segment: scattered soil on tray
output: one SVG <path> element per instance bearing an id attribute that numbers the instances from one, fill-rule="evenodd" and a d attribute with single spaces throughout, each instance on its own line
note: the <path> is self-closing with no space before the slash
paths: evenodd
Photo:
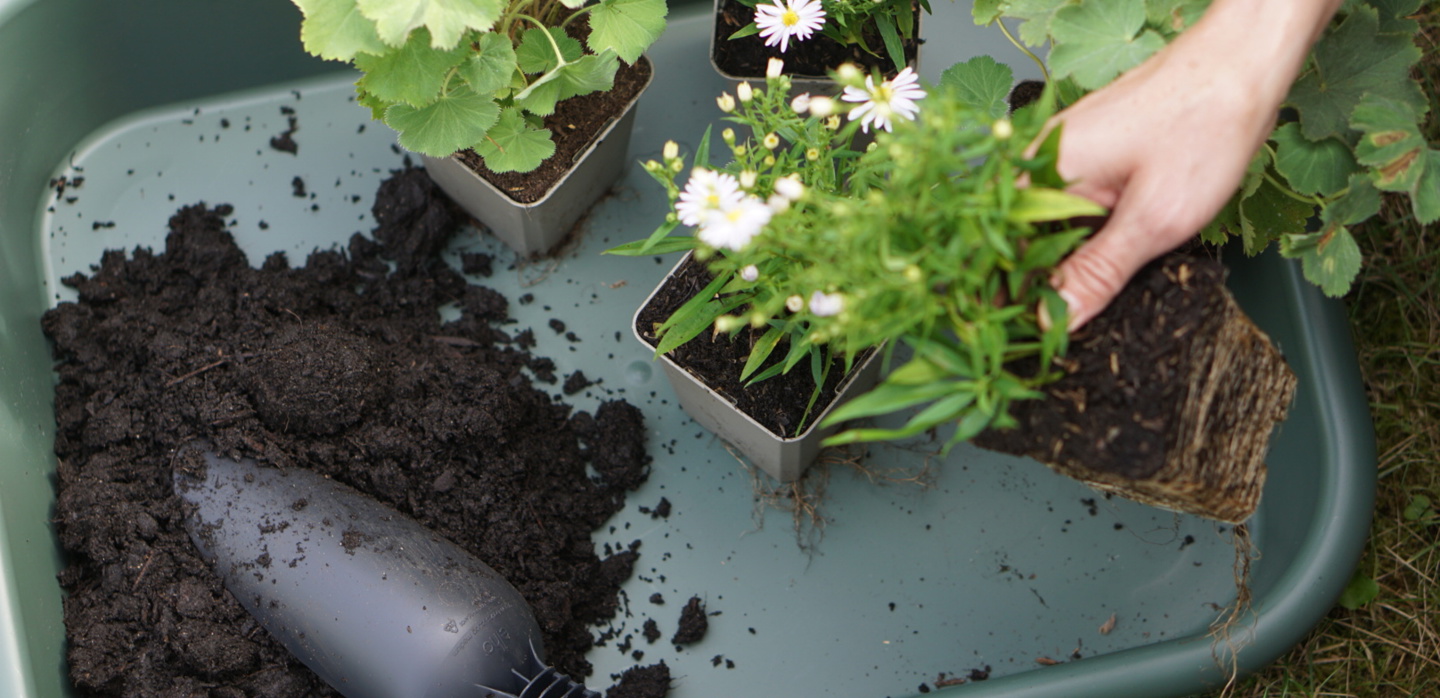
<path id="1" fill-rule="evenodd" d="M 716 13 L 712 57 L 717 68 L 728 76 L 763 80 L 769 59 L 773 57 L 784 59 L 787 75 L 826 78 L 829 72 L 848 62 L 856 64 L 867 74 L 873 69 L 889 77 L 898 73 L 884 48 L 884 44 L 877 30 L 872 27 L 865 35 L 866 45 L 875 49 L 874 55 L 857 46 L 848 46 L 817 33 L 807 41 L 791 42 L 787 51 L 781 55 L 778 46 L 768 47 L 758 34 L 731 40 L 731 35 L 753 22 L 754 9 L 734 0 L 722 0 Z M 913 65 L 922 39 L 901 39 L 906 62 Z M 920 12 L 917 7 L 915 15 L 919 22 Z"/>
<path id="2" fill-rule="evenodd" d="M 704 604 L 699 597 L 692 597 L 683 608 L 677 625 L 677 629 L 671 641 L 676 645 L 684 645 L 693 644 L 703 639 L 708 630 L 708 620 Z"/>
<path id="3" fill-rule="evenodd" d="M 671 680 L 670 668 L 663 661 L 653 665 L 632 667 L 618 677 L 618 681 L 606 694 L 607 698 L 655 698 L 667 695 Z"/>
<path id="4" fill-rule="evenodd" d="M 79 696 L 326 696 L 335 694 L 264 632 L 233 599 L 190 543 L 170 482 L 174 449 L 197 438 L 207 438 L 223 451 L 253 456 L 276 466 L 313 469 L 366 492 L 473 552 L 507 578 L 530 601 L 543 632 L 548 657 L 562 672 L 583 678 L 592 672 L 584 656 L 594 643 L 587 626 L 614 617 L 619 606 L 618 585 L 630 576 L 637 554 L 633 547 L 601 560 L 589 537 L 649 474 L 641 414 L 622 400 L 579 414 L 533 384 L 527 373 L 554 376 L 553 362 L 527 353 L 503 329 L 508 301 L 492 289 L 472 284 L 433 255 L 456 228 L 455 218 L 421 170 L 400 171 L 382 187 L 374 209 L 379 243 L 357 234 L 345 250 L 317 251 L 298 269 L 277 252 L 253 269 L 227 230 L 228 206 L 189 205 L 173 216 L 164 251 L 109 251 L 94 271 L 65 279 L 80 295 L 46 314 L 42 323 L 55 351 L 58 483 L 55 525 L 69 564 L 62 573 L 69 668 Z M 460 308 L 459 318 L 443 323 L 438 310 L 447 304 Z"/>
<path id="5" fill-rule="evenodd" d="M 533 203 L 543 198 L 570 170 L 575 161 L 611 122 L 620 116 L 627 104 L 638 96 L 650 79 L 653 69 L 648 59 L 643 57 L 631 66 L 622 62 L 616 74 L 613 90 L 574 97 L 557 104 L 555 112 L 544 119 L 545 125 L 551 132 L 556 145 L 555 153 L 535 170 L 524 173 L 513 172 L 495 173 L 485 166 L 482 159 L 471 149 L 456 154 L 461 162 L 519 203 Z"/>
<path id="6" fill-rule="evenodd" d="M 845 377 L 844 360 L 836 359 L 830 369 L 822 392 L 808 416 L 805 410 L 816 387 L 807 363 L 789 372 L 752 384 L 744 384 L 738 379 L 753 344 L 761 335 L 747 327 L 733 337 L 703 333 L 667 355 L 680 367 L 701 378 L 704 383 L 775 434 L 788 438 L 796 435 L 798 429 L 813 422 L 810 418 L 821 413 L 834 399 L 836 390 Z M 692 258 L 664 283 L 637 316 L 636 327 L 641 337 L 652 346 L 658 344 L 653 329 L 709 283 L 714 278 L 703 265 Z M 788 344 L 782 343 L 775 351 L 768 366 L 784 359 Z"/>

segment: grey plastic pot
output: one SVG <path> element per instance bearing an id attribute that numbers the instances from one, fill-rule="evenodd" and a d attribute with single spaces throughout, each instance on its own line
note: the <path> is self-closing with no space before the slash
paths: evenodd
<path id="1" fill-rule="evenodd" d="M 619 178 L 624 171 L 638 100 L 653 79 L 653 69 L 647 83 L 586 150 L 578 155 L 570 171 L 539 199 L 531 203 L 519 203 L 453 156 L 445 158 L 421 157 L 430 176 L 448 195 L 522 257 L 544 256 L 565 241 L 574 225 Z"/>
<path id="2" fill-rule="evenodd" d="M 879 351 L 872 351 L 857 363 L 838 387 L 835 399 L 810 420 L 810 424 L 801 434 L 789 437 L 776 434 L 741 410 L 731 401 L 705 384 L 700 378 L 677 364 L 667 355 L 657 357 L 684 411 L 699 424 L 712 432 L 744 454 L 751 463 L 781 482 L 791 482 L 798 479 L 817 457 L 823 440 L 837 431 L 838 425 L 818 426 L 834 409 L 848 400 L 871 389 L 880 381 Z M 692 257 L 688 252 L 656 286 L 632 318 L 631 327 L 636 339 L 647 346 L 652 346 L 639 331 L 639 315 L 665 284 Z"/>
<path id="3" fill-rule="evenodd" d="M 837 94 L 839 90 L 834 80 L 824 76 L 790 75 L 792 87 L 791 94 L 797 95 L 807 93 L 819 95 L 826 94 Z M 719 41 L 712 30 L 709 49 L 710 63 L 716 73 L 723 77 L 732 91 L 742 82 L 752 81 L 764 85 L 765 75 L 734 75 L 723 70 L 715 61 L 716 46 Z M 920 63 L 920 53 L 925 48 L 923 43 L 917 47 L 917 55 L 907 65 L 918 72 Z M 916 12 L 916 32 L 918 37 L 923 12 Z M 722 0 L 714 0 L 714 15 L 718 19 Z"/>

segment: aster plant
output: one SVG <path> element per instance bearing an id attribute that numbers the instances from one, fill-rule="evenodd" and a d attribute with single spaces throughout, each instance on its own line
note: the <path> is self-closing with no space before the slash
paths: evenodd
<path id="1" fill-rule="evenodd" d="M 902 41 L 915 38 L 917 9 L 930 12 L 929 0 L 795 0 L 736 0 L 754 10 L 753 22 L 729 37 L 733 39 L 759 34 L 767 47 L 776 48 L 782 56 L 790 49 L 819 35 L 844 45 L 854 45 L 871 54 L 888 56 L 897 71 L 906 66 Z M 874 45 L 875 36 L 879 36 L 879 45 Z"/>
<path id="2" fill-rule="evenodd" d="M 720 136 L 734 158 L 720 170 L 708 169 L 708 132 L 683 186 L 675 180 L 687 167 L 675 144 L 645 168 L 665 187 L 675 208 L 651 237 L 611 251 L 629 255 L 691 249 L 715 279 L 656 329 L 662 354 L 705 332 L 747 334 L 751 349 L 741 379 L 754 382 L 807 365 L 820 386 L 834 357 L 848 365 L 861 353 L 881 346 L 894 369 L 880 386 L 830 413 L 830 423 L 928 405 L 896 429 L 853 429 L 831 437 L 828 443 L 904 438 L 947 423 L 956 425 L 950 443 L 966 440 L 985 428 L 1011 426 L 1010 403 L 1039 396 L 1038 388 L 1059 376 L 1050 363 L 1066 349 L 1065 305 L 1048 283 L 1050 271 L 1089 231 L 1065 222 L 1104 211 L 1091 201 L 1067 193 L 1055 168 L 1059 131 L 1040 138 L 1055 101 L 1049 92 L 1035 105 L 1007 118 L 1003 97 L 1008 84 L 976 91 L 983 65 L 963 64 L 947 71 L 941 83 L 926 89 L 898 78 L 879 82 L 851 67 L 836 71 L 847 95 L 841 99 L 788 95 L 789 81 L 773 67 L 764 88 L 717 100 L 729 121 L 748 127 L 750 137 L 742 141 L 728 128 Z M 877 131 L 873 145 L 858 153 L 849 146 L 861 127 Z M 1055 320 L 1042 325 L 1042 312 Z"/>

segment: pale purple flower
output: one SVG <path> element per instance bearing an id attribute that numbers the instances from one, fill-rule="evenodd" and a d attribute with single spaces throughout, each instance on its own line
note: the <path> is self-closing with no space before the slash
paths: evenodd
<path id="1" fill-rule="evenodd" d="M 826 14 L 819 0 L 775 0 L 774 4 L 757 4 L 754 19 L 766 46 L 779 46 L 781 53 L 785 52 L 791 39 L 802 41 L 807 39 L 823 26 Z"/>
<path id="2" fill-rule="evenodd" d="M 844 89 L 842 100 L 861 104 L 849 113 L 849 120 L 860 120 L 862 131 L 868 132 L 872 124 L 878 129 L 891 130 L 894 121 L 897 117 L 912 121 L 918 112 L 916 101 L 927 95 L 918 85 L 918 77 L 911 68 L 906 67 L 894 79 L 881 82 L 878 86 L 874 84 L 872 75 L 865 77 L 865 89 L 849 86 Z"/>

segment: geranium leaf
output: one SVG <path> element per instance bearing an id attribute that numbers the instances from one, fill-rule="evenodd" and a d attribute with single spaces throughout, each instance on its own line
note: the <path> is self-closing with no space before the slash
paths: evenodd
<path id="1" fill-rule="evenodd" d="M 1412 208 L 1418 222 L 1427 225 L 1440 220 L 1440 151 L 1429 149 L 1425 155 L 1426 163 L 1415 190 L 1411 192 Z"/>
<path id="2" fill-rule="evenodd" d="M 1168 35 L 1177 33 L 1194 24 L 1204 12 L 1209 4 L 1209 0 L 1150 0 L 1147 4 L 1147 19 L 1150 24 L 1161 28 L 1162 32 Z"/>
<path id="3" fill-rule="evenodd" d="M 505 9 L 505 0 L 355 0 L 364 17 L 374 21 L 379 37 L 387 44 L 398 47 L 409 42 L 407 38 L 413 30 L 423 27 L 428 29 L 432 48 L 447 49 L 455 47 L 466 30 L 487 31 L 494 25 Z"/>
<path id="4" fill-rule="evenodd" d="M 381 54 L 388 49 L 377 34 L 374 23 L 361 14 L 354 0 L 293 0 L 305 16 L 301 28 L 301 38 L 305 50 L 314 55 L 331 60 L 350 61 L 358 52 Z"/>
<path id="5" fill-rule="evenodd" d="M 985 111 L 992 118 L 1004 117 L 1008 111 L 1007 96 L 1013 84 L 1013 72 L 1010 67 L 999 63 L 987 55 L 979 55 L 963 63 L 957 63 L 943 72 L 940 79 L 940 85 L 952 87 L 961 102 Z"/>
<path id="6" fill-rule="evenodd" d="M 1272 136 L 1276 144 L 1275 168 L 1297 192 L 1313 195 L 1329 196 L 1344 188 L 1350 174 L 1358 168 L 1348 145 L 1338 138 L 1327 138 L 1317 142 L 1305 138 L 1298 123 L 1290 122 L 1277 129 Z"/>
<path id="7" fill-rule="evenodd" d="M 1419 116 L 1409 105 L 1390 99 L 1367 94 L 1356 107 L 1351 118 L 1352 127 L 1363 132 L 1355 151 L 1357 162 L 1373 168 L 1376 186 L 1385 191 L 1410 191 L 1418 182 L 1426 163 L 1426 140 L 1417 127 Z"/>
<path id="8" fill-rule="evenodd" d="M 1262 183 L 1251 196 L 1245 198 L 1238 204 L 1242 227 L 1241 233 L 1246 255 L 1254 255 L 1262 251 L 1274 240 L 1283 235 L 1304 233 L 1314 212 L 1315 206 L 1294 199 L 1267 180 Z"/>
<path id="9" fill-rule="evenodd" d="M 544 73 L 551 70 L 560 63 L 555 52 L 555 46 L 558 45 L 562 54 L 567 62 L 577 60 L 585 53 L 578 40 L 565 35 L 563 30 L 556 28 L 549 29 L 550 39 L 546 37 L 546 30 L 531 27 L 522 33 L 520 42 L 515 51 L 516 60 L 522 71 L 528 74 Z M 550 38 L 555 40 L 553 45 Z"/>
<path id="10" fill-rule="evenodd" d="M 1023 20 L 1018 29 L 1020 40 L 1031 46 L 1040 46 L 1050 39 L 1051 24 L 1056 13 L 1063 7 L 1075 4 L 1080 0 L 1010 0 L 1004 10 L 1005 16 Z"/>
<path id="11" fill-rule="evenodd" d="M 634 63 L 638 58 L 663 32 L 668 9 L 665 0 L 603 0 L 591 12 L 589 20 L 591 31 L 587 41 L 592 52 L 600 53 L 607 49 L 614 49 L 617 55 L 627 63 Z"/>
<path id="12" fill-rule="evenodd" d="M 1409 77 L 1410 68 L 1421 56 L 1411 36 L 1379 33 L 1378 14 L 1373 7 L 1359 6 L 1342 23 L 1319 40 L 1312 52 L 1314 67 L 1301 76 L 1292 87 L 1286 102 L 1299 110 L 1303 134 L 1312 141 L 1346 134 L 1350 115 L 1366 93 L 1411 105 L 1419 113 L 1423 113 L 1426 98 L 1416 82 Z"/>
<path id="13" fill-rule="evenodd" d="M 485 138 L 487 130 L 497 121 L 499 107 L 490 97 L 479 95 L 467 89 L 461 89 L 455 95 L 445 96 L 422 108 L 417 108 L 404 103 L 391 106 L 386 112 L 385 123 L 400 133 L 399 142 L 405 149 L 434 157 L 446 157 L 457 151 L 471 147 Z"/>
<path id="14" fill-rule="evenodd" d="M 1078 4 L 1065 6 L 1055 13 L 1050 29 L 1055 43 L 1050 54 L 1050 66 L 1057 77 L 1072 76 L 1081 87 L 1095 89 L 1102 86 L 1124 71 L 1138 64 L 1165 45 L 1164 39 L 1151 29 L 1142 31 L 1146 18 L 1144 0 L 1083 0 Z"/>
<path id="15" fill-rule="evenodd" d="M 1005 0 L 976 0 L 972 5 L 972 18 L 975 24 L 982 26 L 988 25 L 997 19 L 1004 13 L 1006 4 Z"/>
<path id="16" fill-rule="evenodd" d="M 1319 287 L 1327 296 L 1338 297 L 1347 293 L 1361 265 L 1361 253 L 1349 230 L 1343 226 L 1335 225 L 1326 228 L 1320 232 L 1300 235 L 1287 235 L 1281 239 L 1281 251 L 1284 256 L 1301 259 L 1304 276 Z"/>
<path id="17" fill-rule="evenodd" d="M 510 171 L 527 172 L 534 169 L 554 153 L 555 147 L 548 131 L 531 127 L 519 109 L 507 108 L 502 111 L 496 124 L 489 129 L 484 140 L 474 146 L 475 151 L 483 158 L 487 167 L 496 172 L 506 172 Z"/>
<path id="18" fill-rule="evenodd" d="M 461 65 L 460 75 L 475 92 L 482 95 L 491 95 L 505 88 L 509 85 L 517 64 L 515 51 L 509 39 L 500 34 L 488 32 L 481 35 L 476 43 L 479 48 Z"/>
<path id="19" fill-rule="evenodd" d="M 618 58 L 613 51 L 607 49 L 599 55 L 586 55 L 569 63 L 560 70 L 560 75 L 557 81 L 560 85 L 560 100 L 600 91 L 608 91 L 613 87 L 615 75 L 619 67 Z"/>
<path id="20" fill-rule="evenodd" d="M 391 102 L 401 102 L 416 107 L 423 107 L 436 99 L 444 88 L 448 71 L 464 60 L 465 52 L 460 50 L 438 50 L 431 47 L 428 32 L 422 28 L 414 33 L 404 46 L 379 55 L 365 53 L 357 54 L 354 60 L 356 66 L 365 73 L 358 83 L 363 89 L 381 99 Z"/>

